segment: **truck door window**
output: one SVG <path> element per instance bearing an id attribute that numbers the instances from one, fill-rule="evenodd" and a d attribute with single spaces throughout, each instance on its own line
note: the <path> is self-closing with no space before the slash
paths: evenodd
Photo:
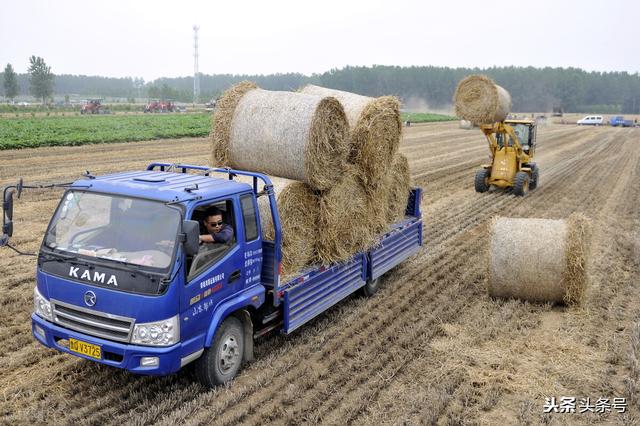
<path id="1" fill-rule="evenodd" d="M 210 235 L 215 241 L 201 243 L 199 251 L 193 258 L 187 260 L 188 270 L 188 281 L 210 267 L 232 249 L 237 244 L 236 234 L 236 230 L 232 200 L 221 200 L 211 204 L 200 206 L 195 210 L 192 216 L 192 220 L 197 220 L 200 225 L 200 236 Z"/>
<path id="2" fill-rule="evenodd" d="M 255 240 L 258 236 L 257 220 L 254 203 L 254 199 L 253 194 L 247 194 L 240 197 L 243 216 L 244 227 L 245 233 L 245 241 L 251 241 Z"/>

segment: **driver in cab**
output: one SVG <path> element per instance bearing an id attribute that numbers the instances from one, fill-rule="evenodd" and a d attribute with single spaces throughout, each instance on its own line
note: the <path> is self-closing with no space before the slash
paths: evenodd
<path id="1" fill-rule="evenodd" d="M 230 225 L 223 223 L 222 214 L 220 210 L 214 207 L 209 209 L 205 212 L 205 216 L 203 220 L 203 224 L 207 232 L 207 233 L 199 236 L 200 243 L 227 243 L 231 241 L 234 235 L 233 229 Z"/>

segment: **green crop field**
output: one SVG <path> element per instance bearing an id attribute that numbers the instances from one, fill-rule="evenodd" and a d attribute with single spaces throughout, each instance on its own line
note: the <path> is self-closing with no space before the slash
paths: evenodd
<path id="1" fill-rule="evenodd" d="M 448 121 L 453 121 L 458 119 L 457 117 L 448 115 L 431 113 L 412 113 L 402 112 L 401 115 L 402 122 L 406 122 L 408 118 L 413 123 L 435 122 Z"/>
<path id="2" fill-rule="evenodd" d="M 45 146 L 74 145 L 145 140 L 166 138 L 199 137 L 208 135 L 211 128 L 211 114 L 177 114 L 155 115 L 109 115 L 54 117 L 37 117 L 6 119 L 0 119 L 0 149 L 10 149 Z"/>
<path id="3" fill-rule="evenodd" d="M 209 135 L 211 128 L 211 114 L 205 114 L 146 114 L 144 115 L 107 115 L 32 117 L 0 119 L 0 150 L 45 146 L 74 145 L 101 143 L 134 141 L 166 138 L 199 137 Z M 456 117 L 446 115 L 426 113 L 401 113 L 402 121 L 409 119 L 414 123 L 456 120 Z"/>

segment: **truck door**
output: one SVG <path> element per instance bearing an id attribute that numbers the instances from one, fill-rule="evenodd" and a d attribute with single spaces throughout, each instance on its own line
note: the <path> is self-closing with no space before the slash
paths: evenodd
<path id="1" fill-rule="evenodd" d="M 260 282 L 262 265 L 262 244 L 260 224 L 257 213 L 257 200 L 253 193 L 248 193 L 240 196 L 240 202 L 242 210 L 243 230 L 243 234 L 245 247 L 244 254 L 244 268 L 243 275 L 245 288 Z"/>
<path id="2" fill-rule="evenodd" d="M 199 221 L 201 225 L 200 236 L 216 234 L 216 241 L 211 243 L 201 243 L 198 254 L 186 260 L 186 287 L 181 297 L 181 334 L 186 340 L 206 331 L 215 308 L 219 303 L 241 290 L 244 285 L 245 270 L 244 265 L 244 243 L 243 218 L 238 203 L 238 197 L 231 197 L 225 199 L 213 200 L 199 204 L 193 212 L 191 219 Z M 204 221 L 217 224 L 221 223 L 213 233 L 209 233 Z M 226 242 L 222 237 L 229 234 L 231 228 L 231 238 Z"/>

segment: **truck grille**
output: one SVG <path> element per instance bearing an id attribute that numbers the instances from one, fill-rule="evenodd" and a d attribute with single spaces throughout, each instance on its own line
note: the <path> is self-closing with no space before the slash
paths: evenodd
<path id="1" fill-rule="evenodd" d="M 51 300 L 54 322 L 63 327 L 90 335 L 110 340 L 124 342 L 129 342 L 134 321 L 134 319 L 104 313 L 87 309 L 53 300 Z"/>

